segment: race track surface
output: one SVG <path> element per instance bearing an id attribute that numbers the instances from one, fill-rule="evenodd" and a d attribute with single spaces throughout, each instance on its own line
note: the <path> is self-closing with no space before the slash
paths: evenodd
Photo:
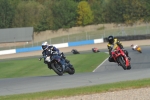
<path id="1" fill-rule="evenodd" d="M 150 46 L 142 46 L 142 49 L 143 53 L 141 54 L 135 51 L 132 51 L 131 48 L 127 48 L 128 52 L 129 50 L 129 55 L 131 58 L 131 66 L 132 66 L 131 70 L 123 70 L 122 67 L 119 66 L 115 63 L 111 63 L 106 60 L 106 61 L 93 72 L 87 73 L 82 73 L 71 75 L 65 74 L 62 76 L 55 75 L 51 76 L 42 76 L 36 77 L 20 78 L 4 79 L 0 79 L 0 95 L 8 95 L 25 93 L 40 92 L 40 91 L 53 90 L 69 88 L 84 86 L 94 85 L 99 84 L 109 83 L 123 81 L 141 79 L 146 78 L 150 78 L 150 55 L 149 50 L 150 52 Z M 106 50 L 102 50 L 102 52 L 106 52 Z"/>

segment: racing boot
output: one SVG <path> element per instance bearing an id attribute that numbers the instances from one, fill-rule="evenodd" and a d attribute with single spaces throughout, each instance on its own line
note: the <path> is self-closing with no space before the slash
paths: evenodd
<path id="1" fill-rule="evenodd" d="M 67 59 L 65 59 L 65 62 L 67 63 L 71 62 Z"/>
<path id="2" fill-rule="evenodd" d="M 131 59 L 128 55 L 128 59 L 131 60 Z"/>
<path id="3" fill-rule="evenodd" d="M 62 51 L 61 55 L 64 60 L 65 58 L 65 62 L 67 63 L 71 62 L 67 59 L 66 58 L 63 52 Z"/>
<path id="4" fill-rule="evenodd" d="M 66 59 L 64 58 L 66 58 L 63 52 L 61 54 L 62 58 Z"/>
<path id="5" fill-rule="evenodd" d="M 128 58 L 130 62 L 131 59 L 128 54 L 128 51 L 127 50 L 123 50 Z"/>

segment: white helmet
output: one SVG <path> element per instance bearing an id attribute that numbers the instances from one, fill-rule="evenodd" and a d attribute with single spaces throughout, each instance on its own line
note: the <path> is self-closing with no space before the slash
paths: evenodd
<path id="1" fill-rule="evenodd" d="M 43 42 L 42 45 L 42 49 L 45 50 L 48 48 L 48 43 L 47 42 Z"/>

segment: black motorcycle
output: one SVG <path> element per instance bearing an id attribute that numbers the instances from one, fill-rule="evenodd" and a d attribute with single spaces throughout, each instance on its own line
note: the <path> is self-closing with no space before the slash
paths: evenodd
<path id="1" fill-rule="evenodd" d="M 70 51 L 74 54 L 80 54 L 80 52 L 78 50 L 74 49 L 73 49 Z"/>
<path id="2" fill-rule="evenodd" d="M 71 75 L 75 73 L 75 69 L 74 69 L 73 65 L 69 64 L 71 63 L 62 58 L 62 56 L 61 56 L 56 53 L 57 54 L 53 53 L 52 52 L 51 57 L 49 56 L 50 57 L 44 56 L 39 58 L 40 62 L 43 57 L 44 59 L 44 63 L 47 64 L 48 68 L 54 70 L 54 72 L 60 76 L 61 76 L 65 73 L 67 73 Z M 62 61 L 64 64 L 65 65 L 62 65 Z"/>

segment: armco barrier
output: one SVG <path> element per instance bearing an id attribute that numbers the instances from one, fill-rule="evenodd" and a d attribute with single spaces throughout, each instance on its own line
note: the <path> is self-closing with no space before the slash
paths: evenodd
<path id="1" fill-rule="evenodd" d="M 103 43 L 104 42 L 103 38 L 101 39 L 89 40 L 81 41 L 73 42 L 65 43 L 57 44 L 53 44 L 55 47 L 60 48 L 68 47 L 77 46 L 86 45 L 90 44 Z M 41 50 L 41 46 L 37 46 L 35 47 L 21 48 L 16 49 L 6 50 L 0 51 L 0 55 L 10 54 L 17 53 L 28 52 Z"/>
<path id="2" fill-rule="evenodd" d="M 16 49 L 16 53 L 27 52 L 36 51 L 41 50 L 41 46 L 37 46 L 35 47 L 23 48 Z"/>
<path id="3" fill-rule="evenodd" d="M 114 37 L 121 41 L 126 41 L 135 40 L 139 40 L 150 39 L 150 34 L 145 34 L 147 35 L 136 35 L 122 36 L 118 36 Z M 107 42 L 107 38 L 104 38 L 104 42 Z"/>
<path id="4" fill-rule="evenodd" d="M 69 46 L 67 47 L 78 46 L 90 44 L 94 44 L 94 40 L 85 40 L 87 41 L 83 41 L 71 42 L 68 43 Z"/>
<path id="5" fill-rule="evenodd" d="M 4 50 L 0 51 L 0 55 L 11 54 L 12 54 L 16 53 L 16 49 L 12 49 L 8 50 Z"/>

